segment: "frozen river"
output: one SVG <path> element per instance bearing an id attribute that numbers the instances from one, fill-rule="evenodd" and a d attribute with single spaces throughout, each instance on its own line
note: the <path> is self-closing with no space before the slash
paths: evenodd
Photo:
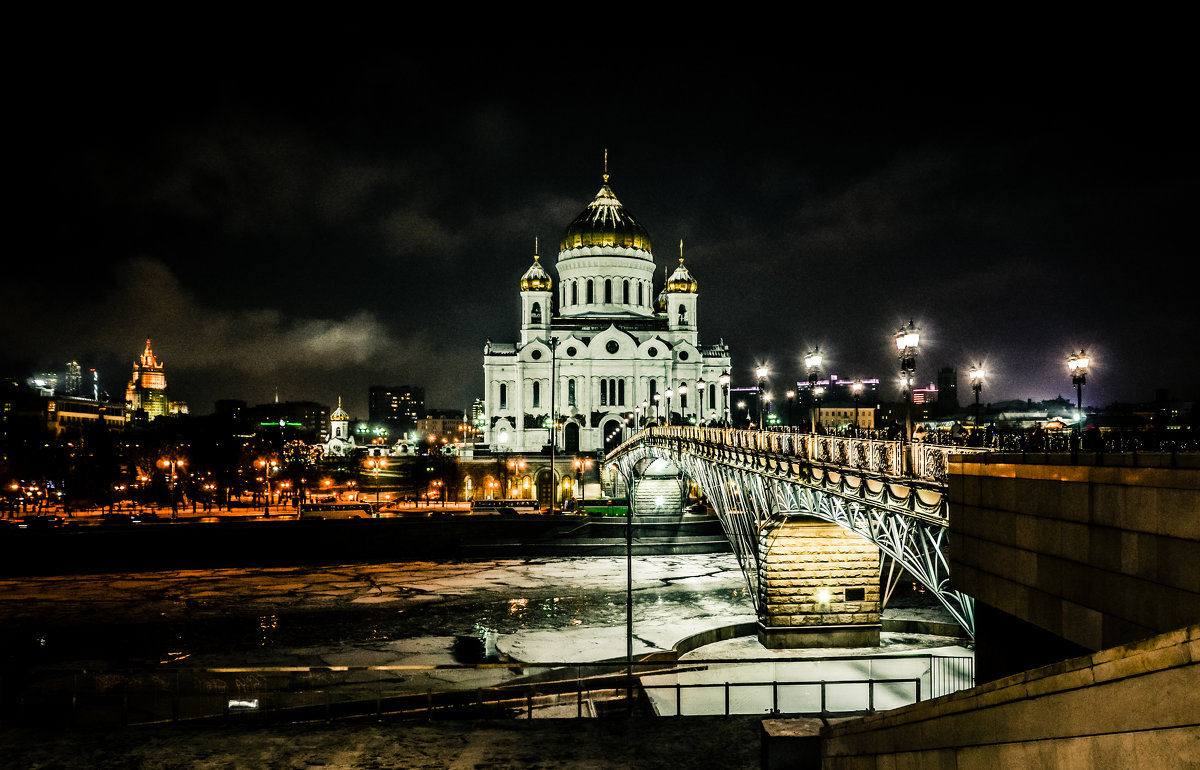
<path id="1" fill-rule="evenodd" d="M 7 662 L 135 665 L 185 663 L 192 666 L 273 665 L 318 666 L 453 662 L 453 637 L 488 628 L 501 651 L 523 661 L 588 661 L 625 655 L 626 559 L 589 557 L 353 565 L 317 568 L 238 569 L 0 579 L 0 642 Z M 668 649 L 686 635 L 755 618 L 736 559 L 730 554 L 636 557 L 632 562 L 635 650 Z"/>
<path id="2" fill-rule="evenodd" d="M 195 667 L 448 665 L 465 662 L 454 655 L 455 637 L 486 630 L 500 653 L 522 662 L 590 662 L 626 656 L 626 559 L 604 557 L 551 558 L 188 571 L 0 579 L 0 650 L 6 667 L 24 668 L 42 664 L 84 667 L 190 666 Z M 632 561 L 634 654 L 673 648 L 679 641 L 703 631 L 756 620 L 736 558 L 729 553 L 635 557 Z M 881 648 L 856 653 L 893 652 L 947 644 L 944 639 L 884 633 Z M 772 655 L 751 637 L 706 647 L 707 653 L 738 658 Z M 783 651 L 787 656 L 814 656 L 824 651 Z"/>

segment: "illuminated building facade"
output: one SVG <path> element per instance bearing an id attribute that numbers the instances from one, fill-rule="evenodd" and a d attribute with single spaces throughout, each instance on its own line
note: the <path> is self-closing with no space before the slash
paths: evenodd
<path id="1" fill-rule="evenodd" d="M 131 379 L 126 388 L 126 407 L 135 414 L 141 412 L 149 419 L 171 414 L 171 406 L 167 393 L 167 386 L 163 364 L 156 359 L 151 347 L 151 340 L 147 338 L 144 350 L 139 360 L 134 363 Z"/>
<path id="2" fill-rule="evenodd" d="M 484 360 L 487 442 L 493 452 L 542 452 L 550 449 L 551 413 L 556 417 L 555 444 L 557 452 L 595 452 L 619 443 L 622 426 L 653 421 L 693 424 L 722 420 L 724 405 L 720 376 L 730 370 L 730 356 L 725 343 L 703 345 L 697 326 L 698 285 L 680 255 L 675 272 L 656 283 L 656 268 L 648 232 L 615 197 L 605 172 L 602 187 L 584 211 L 569 224 L 561 240 L 556 263 L 557 286 L 537 254 L 520 281 L 521 315 L 518 341 L 485 343 Z"/>

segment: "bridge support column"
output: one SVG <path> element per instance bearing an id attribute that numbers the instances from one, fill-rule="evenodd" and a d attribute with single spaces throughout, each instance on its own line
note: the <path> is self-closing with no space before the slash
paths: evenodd
<path id="1" fill-rule="evenodd" d="M 761 533 L 758 583 L 760 594 L 759 640 L 768 649 L 831 647 L 878 647 L 880 635 L 880 552 L 873 543 L 835 524 L 808 517 L 795 517 L 771 522 Z"/>

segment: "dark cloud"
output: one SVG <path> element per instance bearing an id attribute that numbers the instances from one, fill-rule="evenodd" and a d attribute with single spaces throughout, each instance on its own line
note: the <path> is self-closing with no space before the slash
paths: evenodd
<path id="1" fill-rule="evenodd" d="M 766 359 L 780 381 L 801 376 L 801 357 L 818 343 L 840 376 L 893 378 L 889 334 L 912 317 L 926 330 L 921 376 L 983 360 L 991 373 L 984 399 L 1052 397 L 1071 390 L 1064 357 L 1081 346 L 1096 354 L 1087 401 L 1147 400 L 1158 386 L 1195 398 L 1197 330 L 1187 274 L 1196 256 L 1190 214 L 1197 178 L 1194 121 L 1175 101 L 1157 100 L 1133 79 L 978 72 L 967 90 L 960 79 L 803 70 L 783 57 L 642 56 L 576 65 L 458 50 L 397 53 L 365 43 L 348 56 L 300 44 L 258 53 L 234 35 L 220 57 L 188 58 L 189 50 L 91 60 L 73 77 L 18 85 L 21 197 L 14 229 L 37 250 L 16 262 L 0 289 L 0 351 L 5 375 L 95 358 L 117 393 L 147 336 L 165 361 L 172 390 L 203 412 L 218 398 L 319 400 L 363 413 L 370 384 L 425 384 L 431 405 L 464 407 L 482 391 L 482 341 L 515 339 L 518 323 L 517 282 L 537 249 L 552 266 L 561 232 L 597 191 L 606 147 L 616 194 L 652 233 L 659 267 L 675 263 L 680 242 L 701 288 L 701 336 L 730 342 L 739 380 Z"/>

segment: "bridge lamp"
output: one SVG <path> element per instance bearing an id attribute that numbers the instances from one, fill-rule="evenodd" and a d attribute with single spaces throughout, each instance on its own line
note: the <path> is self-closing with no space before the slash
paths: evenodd
<path id="1" fill-rule="evenodd" d="M 681 382 L 678 388 L 679 398 L 679 402 L 681 410 L 681 423 L 687 425 L 686 404 L 686 397 L 688 390 L 687 382 Z"/>
<path id="2" fill-rule="evenodd" d="M 851 392 L 853 396 L 855 407 L 854 426 L 856 434 L 859 426 L 859 402 L 863 389 L 863 382 L 860 380 L 855 380 L 851 385 Z"/>
<path id="3" fill-rule="evenodd" d="M 810 430 L 814 435 L 816 432 L 817 415 L 816 408 L 816 395 L 817 383 L 819 379 L 822 362 L 822 355 L 820 354 L 819 347 L 816 347 L 805 356 L 804 361 L 807 373 L 810 390 L 810 395 L 812 396 L 814 407 L 810 415 Z"/>
<path id="4" fill-rule="evenodd" d="M 1073 382 L 1077 389 L 1077 407 L 1079 419 L 1082 419 L 1082 388 L 1085 383 L 1090 360 L 1085 351 L 1081 349 L 1078 354 L 1072 354 L 1067 360 L 1067 366 Z"/>
<path id="5" fill-rule="evenodd" d="M 696 421 L 698 425 L 701 422 L 704 405 L 705 391 L 704 389 L 706 384 L 701 376 L 696 383 L 697 398 L 695 407 Z"/>
<path id="6" fill-rule="evenodd" d="M 793 405 L 796 393 L 795 390 L 788 389 L 785 394 L 788 402 L 788 425 L 790 429 L 794 422 Z"/>
<path id="7" fill-rule="evenodd" d="M 975 422 L 977 429 L 980 422 L 980 395 L 985 375 L 985 371 L 982 364 L 977 364 L 970 369 L 969 374 L 970 387 L 974 393 L 975 399 L 976 417 Z"/>
<path id="8" fill-rule="evenodd" d="M 766 380 L 768 374 L 768 370 L 766 366 L 761 364 L 756 367 L 756 374 L 758 386 L 759 404 L 759 411 L 758 416 L 759 430 L 763 430 L 764 416 L 764 411 L 763 411 Z"/>
<path id="9" fill-rule="evenodd" d="M 656 423 L 661 422 L 661 393 L 655 393 L 653 397 L 654 398 L 656 413 Z"/>
<path id="10" fill-rule="evenodd" d="M 730 381 L 730 376 L 728 371 L 723 371 L 719 377 L 719 381 L 722 388 L 723 420 L 728 427 L 729 417 L 729 405 L 728 396 Z"/>
<path id="11" fill-rule="evenodd" d="M 911 410 L 912 404 L 912 387 L 915 373 L 916 361 L 919 351 L 920 332 L 911 319 L 907 327 L 902 327 L 895 333 L 894 338 L 899 362 L 900 374 L 904 390 L 906 403 L 906 427 L 905 440 L 911 440 L 912 430 Z"/>

